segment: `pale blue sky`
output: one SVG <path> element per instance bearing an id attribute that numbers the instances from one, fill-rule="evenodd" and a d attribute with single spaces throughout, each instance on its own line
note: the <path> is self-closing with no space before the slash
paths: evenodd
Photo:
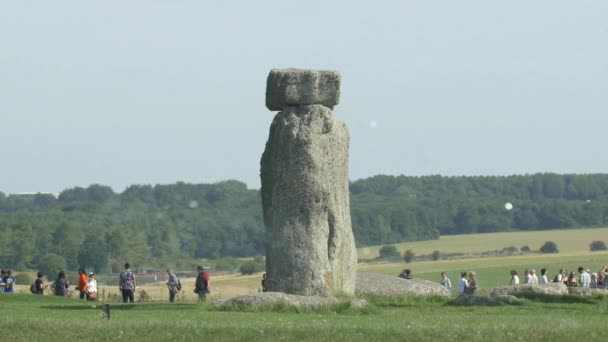
<path id="1" fill-rule="evenodd" d="M 239 178 L 253 188 L 259 188 L 259 162 L 274 113 L 264 107 L 265 81 L 270 68 L 291 67 L 338 70 L 342 75 L 342 96 L 334 117 L 346 121 L 351 131 L 350 176 L 353 180 L 378 174 L 504 175 L 543 172 L 574 173 L 608 172 L 608 158 L 605 151 L 608 114 L 608 1 L 490 1 L 486 0 L 436 1 L 155 1 L 63 1 L 0 1 L 0 191 L 7 193 L 38 191 L 58 192 L 68 187 L 106 184 L 121 192 L 127 185 L 184 182 L 200 183 Z"/>

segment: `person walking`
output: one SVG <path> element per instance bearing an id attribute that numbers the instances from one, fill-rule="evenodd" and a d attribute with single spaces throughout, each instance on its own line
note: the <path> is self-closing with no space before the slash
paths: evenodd
<path id="1" fill-rule="evenodd" d="M 177 277 L 174 273 L 173 270 L 168 269 L 167 272 L 168 278 L 168 282 L 165 284 L 168 286 L 169 294 L 169 299 L 170 303 L 174 303 L 175 301 L 175 297 L 177 293 L 179 290 L 178 286 L 179 282 Z"/>
<path id="2" fill-rule="evenodd" d="M 119 282 L 119 288 L 122 294 L 123 303 L 127 303 L 127 301 L 134 304 L 134 294 L 136 287 L 136 282 L 134 274 L 131 270 L 129 263 L 125 263 L 124 268 L 126 269 L 120 273 Z"/>
<path id="3" fill-rule="evenodd" d="M 452 285 L 450 280 L 445 272 L 441 272 L 441 278 L 442 278 L 440 282 L 442 286 L 446 287 L 449 291 L 450 290 L 452 289 Z"/>
<path id="4" fill-rule="evenodd" d="M 84 268 L 80 268 L 79 271 L 79 278 L 78 282 L 79 298 L 82 299 L 87 299 L 88 279 Z"/>
<path id="5" fill-rule="evenodd" d="M 589 288 L 590 286 L 591 279 L 590 274 L 586 271 L 584 267 L 580 266 L 578 269 L 580 276 L 579 286 L 585 288 Z"/>
<path id="6" fill-rule="evenodd" d="M 466 278 L 467 274 L 466 272 L 461 272 L 461 275 L 458 281 L 457 293 L 459 294 L 463 294 L 468 284 L 468 282 Z"/>
<path id="7" fill-rule="evenodd" d="M 197 293 L 200 301 L 206 301 L 207 294 L 210 292 L 209 281 L 209 274 L 204 269 L 202 265 L 197 267 L 198 274 L 195 283 L 195 287 L 194 292 Z"/>
<path id="8" fill-rule="evenodd" d="M 44 294 L 44 290 L 47 286 L 48 285 L 44 284 L 43 276 L 44 276 L 42 272 L 38 272 L 37 274 L 37 278 L 34 282 L 36 293 L 38 295 L 42 295 Z"/>
<path id="9" fill-rule="evenodd" d="M 58 274 L 57 280 L 52 284 L 52 288 L 54 291 L 54 295 L 59 296 L 68 297 L 69 295 L 69 288 L 70 284 L 68 280 L 66 278 L 65 272 L 61 271 Z"/>
<path id="10" fill-rule="evenodd" d="M 474 271 L 470 271 L 472 272 L 469 272 L 469 280 L 467 285 L 464 292 L 471 295 L 475 293 L 478 287 L 477 278 L 476 279 L 476 274 Z"/>
<path id="11" fill-rule="evenodd" d="M 511 278 L 510 285 L 519 285 L 520 283 L 520 281 L 516 270 L 511 270 L 510 275 L 511 273 Z"/>
<path id="12" fill-rule="evenodd" d="M 93 301 L 97 299 L 97 282 L 95 278 L 94 277 L 94 273 L 90 271 L 88 278 L 87 299 L 91 301 Z"/>
<path id="13" fill-rule="evenodd" d="M 7 293 L 14 293 L 15 278 L 12 274 L 12 270 L 7 270 L 5 276 L 3 280 L 3 282 L 5 285 L 4 292 Z"/>

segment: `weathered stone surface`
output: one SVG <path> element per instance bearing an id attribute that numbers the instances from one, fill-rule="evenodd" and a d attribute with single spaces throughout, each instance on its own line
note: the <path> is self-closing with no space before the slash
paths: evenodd
<path id="1" fill-rule="evenodd" d="M 386 296 L 403 296 L 407 295 L 416 296 L 440 296 L 447 297 L 452 294 L 449 290 L 440 284 L 420 279 L 405 279 L 389 275 L 373 273 L 358 273 L 357 275 L 355 291 L 356 295 L 366 295 L 368 294 Z"/>
<path id="2" fill-rule="evenodd" d="M 608 296 L 608 289 L 594 288 L 569 287 L 568 289 L 568 293 L 572 295 L 579 296 Z"/>
<path id="3" fill-rule="evenodd" d="M 491 289 L 491 296 L 494 297 L 504 295 L 512 295 L 517 296 L 521 294 L 531 294 L 554 295 L 568 295 L 568 290 L 567 286 L 561 283 L 548 283 L 550 284 L 538 285 L 529 285 L 525 284 L 515 285 L 496 287 Z"/>
<path id="4" fill-rule="evenodd" d="M 453 305 L 472 306 L 497 306 L 507 304 L 503 301 L 507 299 L 499 300 L 498 298 L 477 296 L 465 294 L 462 294 L 457 297 L 451 302 Z M 499 296 L 502 298 L 503 296 Z"/>
<path id="5" fill-rule="evenodd" d="M 333 297 L 307 296 L 292 295 L 278 292 L 264 292 L 255 294 L 235 297 L 220 301 L 215 304 L 219 307 L 228 306 L 263 307 L 290 306 L 305 308 L 316 308 L 335 305 L 339 303 L 337 299 Z"/>
<path id="6" fill-rule="evenodd" d="M 276 115 L 270 128 L 270 133 L 261 162 L 262 203 L 266 230 L 266 271 L 269 278 L 268 289 L 272 291 L 303 295 L 318 295 L 327 296 L 343 294 L 352 295 L 354 291 L 357 257 L 351 225 L 348 180 L 348 157 L 349 133 L 344 123 L 333 120 L 330 109 L 321 105 L 287 107 Z"/>
<path id="7" fill-rule="evenodd" d="M 243 307 L 262 308 L 266 307 L 271 308 L 282 306 L 291 306 L 301 308 L 313 309 L 325 307 L 331 307 L 341 303 L 348 302 L 351 308 L 358 310 L 366 309 L 368 306 L 367 300 L 354 298 L 340 300 L 334 297 L 308 296 L 304 296 L 294 295 L 277 292 L 264 292 L 255 294 L 235 297 L 219 301 L 214 304 L 219 308 L 229 308 L 235 306 Z"/>
<path id="8" fill-rule="evenodd" d="M 289 106 L 309 105 L 318 104 L 323 105 L 331 109 L 339 103 L 340 93 L 340 74 L 334 71 L 295 69 L 272 69 L 267 77 L 266 104 L 267 108 L 272 111 L 279 111 Z"/>

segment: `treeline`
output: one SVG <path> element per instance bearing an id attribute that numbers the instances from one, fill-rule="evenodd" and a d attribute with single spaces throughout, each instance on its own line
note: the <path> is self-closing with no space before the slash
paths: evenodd
<path id="1" fill-rule="evenodd" d="M 51 194 L 17 195 L 7 196 L 0 192 L 0 266 L 13 268 L 66 269 L 73 270 L 82 265 L 100 272 L 120 269 L 125 260 L 142 267 L 191 267 L 199 258 L 240 257 L 264 255 L 265 240 L 259 191 L 247 189 L 246 184 L 236 181 L 227 181 L 214 184 L 133 185 L 121 193 L 114 193 L 110 187 L 99 185 L 66 189 L 56 198 Z M 608 224 L 608 175 L 574 175 L 536 174 L 521 176 L 497 177 L 445 177 L 439 176 L 409 177 L 377 176 L 351 183 L 351 206 L 353 226 L 357 247 L 436 238 L 441 234 L 461 234 L 465 233 L 600 226 Z M 504 209 L 507 202 L 513 203 L 513 210 Z"/>
<path id="2" fill-rule="evenodd" d="M 358 244 L 381 244 L 399 242 L 401 224 L 427 234 L 460 234 L 517 230 L 536 230 L 600 226 L 608 224 L 608 174 L 572 175 L 545 174 L 513 176 L 444 177 L 440 176 L 409 177 L 377 176 L 351 183 L 351 196 L 353 224 Z M 508 211 L 505 207 L 506 202 L 514 207 Z M 400 214 L 394 216 L 394 210 L 398 210 Z"/>

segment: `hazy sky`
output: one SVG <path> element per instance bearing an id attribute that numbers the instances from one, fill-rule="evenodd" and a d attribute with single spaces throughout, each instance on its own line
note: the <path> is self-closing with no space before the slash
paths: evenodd
<path id="1" fill-rule="evenodd" d="M 253 188 L 259 188 L 259 162 L 274 113 L 264 108 L 265 82 L 270 68 L 294 67 L 338 70 L 342 75 L 342 97 L 333 115 L 347 122 L 351 132 L 350 176 L 353 180 L 378 174 L 504 175 L 543 172 L 574 173 L 608 172 L 608 157 L 605 149 L 608 126 L 608 1 L 490 1 L 486 0 L 404 1 L 249 1 L 152 0 L 54 1 L 0 0 L 0 191 L 7 193 L 39 191 L 57 192 L 70 187 L 104 183 L 120 193 L 128 185 L 184 182 L 203 183 L 239 178 Z"/>

